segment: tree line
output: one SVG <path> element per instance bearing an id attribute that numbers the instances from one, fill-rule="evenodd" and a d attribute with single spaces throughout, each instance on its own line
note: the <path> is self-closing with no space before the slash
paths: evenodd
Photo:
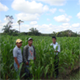
<path id="1" fill-rule="evenodd" d="M 74 32 L 70 31 L 72 30 L 68 30 L 57 32 L 57 33 L 53 31 L 51 34 L 44 34 L 40 32 L 35 28 L 33 28 L 29 29 L 29 32 L 20 32 L 20 27 L 21 23 L 25 22 L 21 20 L 18 20 L 17 22 L 19 26 L 19 31 L 14 29 L 10 29 L 12 28 L 13 21 L 11 20 L 13 20 L 13 16 L 11 16 L 7 15 L 6 18 L 8 21 L 8 22 L 5 26 L 4 24 L 2 31 L 3 29 L 3 33 L 1 34 L 6 34 L 15 36 L 20 35 L 30 35 L 43 36 L 52 36 L 63 37 L 67 36 L 65 37 L 75 37 L 80 36 L 80 34 L 78 34 Z"/>

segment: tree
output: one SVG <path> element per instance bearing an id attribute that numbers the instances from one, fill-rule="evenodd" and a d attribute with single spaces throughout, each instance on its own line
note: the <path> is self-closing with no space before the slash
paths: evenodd
<path id="1" fill-rule="evenodd" d="M 53 31 L 52 35 L 53 33 L 53 36 L 56 36 L 56 32 Z"/>
<path id="2" fill-rule="evenodd" d="M 20 24 L 24 22 L 21 20 L 16 21 L 18 22 L 19 26 L 19 33 L 20 31 Z"/>
<path id="3" fill-rule="evenodd" d="M 6 18 L 8 21 L 7 25 L 10 26 L 12 26 L 10 25 L 14 22 L 12 22 L 13 18 L 13 16 L 6 15 Z"/>
<path id="4" fill-rule="evenodd" d="M 5 32 L 3 33 L 9 33 L 10 32 L 10 28 L 13 26 L 4 25 L 3 27 L 5 28 L 1 29 Z"/>
<path id="5" fill-rule="evenodd" d="M 12 23 L 13 17 L 13 16 L 6 15 L 6 20 L 8 20 L 8 23 L 2 27 L 5 27 L 1 30 L 4 30 L 4 33 L 9 33 L 10 32 L 10 28 L 12 28 L 12 25 L 13 21 Z"/>
<path id="6" fill-rule="evenodd" d="M 28 29 L 30 30 L 29 34 L 32 35 L 40 35 L 41 33 L 35 28 L 30 28 L 32 29 Z"/>

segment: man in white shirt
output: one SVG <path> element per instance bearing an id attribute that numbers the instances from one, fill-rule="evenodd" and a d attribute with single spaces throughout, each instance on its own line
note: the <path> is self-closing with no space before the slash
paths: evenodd
<path id="1" fill-rule="evenodd" d="M 55 57 L 54 60 L 54 66 L 56 77 L 57 78 L 59 74 L 58 66 L 59 62 L 59 56 L 58 55 L 60 51 L 60 46 L 56 41 L 56 37 L 54 35 L 52 38 L 52 42 L 54 43 L 49 44 L 53 46 L 54 50 Z"/>

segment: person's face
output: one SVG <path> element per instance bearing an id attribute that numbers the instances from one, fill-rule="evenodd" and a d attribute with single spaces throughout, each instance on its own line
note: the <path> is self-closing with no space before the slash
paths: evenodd
<path id="1" fill-rule="evenodd" d="M 32 45 L 33 41 L 34 40 L 29 40 L 28 43 L 30 45 Z"/>
<path id="2" fill-rule="evenodd" d="M 56 41 L 56 39 L 54 38 L 52 38 L 53 43 L 57 42 Z"/>
<path id="3" fill-rule="evenodd" d="M 20 48 L 22 46 L 22 42 L 20 43 L 16 43 L 16 45 Z"/>

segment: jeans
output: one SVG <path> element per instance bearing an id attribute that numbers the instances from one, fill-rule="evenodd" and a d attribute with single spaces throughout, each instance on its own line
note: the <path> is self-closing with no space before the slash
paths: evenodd
<path id="1" fill-rule="evenodd" d="M 25 68 L 26 78 L 30 76 L 30 72 L 28 68 L 29 68 L 29 65 L 26 65 Z M 30 60 L 28 60 L 28 63 L 30 63 Z"/>
<path id="2" fill-rule="evenodd" d="M 19 70 L 17 65 L 15 61 L 14 64 L 14 68 L 17 73 L 18 73 Z M 19 71 L 19 75 L 20 77 L 20 73 Z M 21 64 L 20 62 L 19 65 Z"/>

